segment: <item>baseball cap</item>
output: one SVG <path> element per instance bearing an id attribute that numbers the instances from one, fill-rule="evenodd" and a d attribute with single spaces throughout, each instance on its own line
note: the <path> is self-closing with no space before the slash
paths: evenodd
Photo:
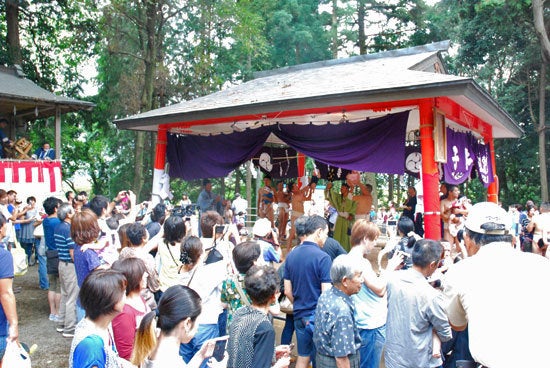
<path id="1" fill-rule="evenodd" d="M 252 231 L 255 236 L 264 237 L 272 231 L 271 224 L 269 220 L 265 218 L 261 218 L 256 221 L 253 227 Z"/>
<path id="2" fill-rule="evenodd" d="M 467 218 L 464 225 L 470 231 L 482 234 L 501 235 L 505 235 L 509 233 L 511 226 L 511 222 L 505 210 L 494 203 L 490 202 L 481 202 L 476 204 L 469 210 Z"/>

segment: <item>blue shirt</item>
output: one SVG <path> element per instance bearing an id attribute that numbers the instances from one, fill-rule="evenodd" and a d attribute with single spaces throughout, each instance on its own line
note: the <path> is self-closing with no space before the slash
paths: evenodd
<path id="1" fill-rule="evenodd" d="M 45 150 L 42 146 L 35 151 L 35 154 L 39 160 L 43 160 L 47 158 L 54 160 L 55 158 L 55 150 L 50 148 L 51 149 Z"/>
<path id="2" fill-rule="evenodd" d="M 354 317 L 354 306 L 351 298 L 336 287 L 335 286 L 323 293 L 319 298 L 315 314 L 315 326 L 313 338 L 318 353 L 326 356 L 337 357 L 343 357 L 356 354 L 361 345 L 361 338 L 357 329 Z"/>
<path id="3" fill-rule="evenodd" d="M 48 217 L 43 220 L 43 224 L 44 234 L 46 246 L 48 250 L 56 250 L 56 244 L 55 240 L 54 233 L 56 226 L 60 224 L 60 219 L 56 217 Z"/>
<path id="4" fill-rule="evenodd" d="M 70 235 L 70 224 L 64 221 L 55 227 L 54 234 L 55 241 L 58 252 L 59 260 L 65 262 L 73 262 L 70 255 L 70 250 L 75 248 L 75 244 Z"/>
<path id="5" fill-rule="evenodd" d="M 89 335 L 82 340 L 75 348 L 73 355 L 73 367 L 97 367 L 102 368 L 106 366 L 107 358 L 105 351 L 104 342 L 102 338 L 98 335 Z"/>
<path id="6" fill-rule="evenodd" d="M 94 250 L 88 249 L 83 253 L 80 246 L 75 246 L 74 251 L 74 258 L 75 270 L 77 278 L 78 286 L 81 287 L 87 275 L 102 264 L 101 260 L 97 254 Z"/>
<path id="7" fill-rule="evenodd" d="M 280 263 L 280 257 L 279 255 L 276 251 L 272 244 L 263 240 L 259 239 L 257 241 L 261 248 L 262 254 L 265 261 L 269 263 L 269 262 Z"/>
<path id="8" fill-rule="evenodd" d="M 13 212 L 15 208 L 12 204 L 8 204 L 7 206 L 9 213 L 13 215 Z M 22 224 L 18 223 L 13 224 L 13 225 L 16 231 L 21 229 L 21 225 Z"/>
<path id="9" fill-rule="evenodd" d="M 346 250 L 342 247 L 340 243 L 336 240 L 334 238 L 328 237 L 322 249 L 323 251 L 329 255 L 332 260 L 333 260 L 340 255 L 342 255 L 347 254 Z"/>
<path id="10" fill-rule="evenodd" d="M 14 275 L 13 259 L 12 255 L 9 251 L 4 248 L 0 248 L 0 279 L 4 279 L 9 278 L 13 279 Z M 0 303 L 0 335 L 3 338 L 8 335 L 8 322 L 4 311 Z"/>
<path id="11" fill-rule="evenodd" d="M 328 254 L 322 251 L 318 245 L 312 242 L 306 241 L 292 250 L 288 255 L 285 263 L 284 270 L 285 280 L 291 281 L 294 300 L 293 307 L 295 318 L 303 318 L 311 316 L 314 312 L 317 305 L 317 301 L 321 293 L 321 283 L 331 283 L 330 270 L 332 262 Z"/>
<path id="12" fill-rule="evenodd" d="M 197 204 L 199 207 L 202 213 L 211 210 L 215 211 L 216 209 L 214 206 L 214 201 L 216 197 L 216 195 L 211 192 L 207 192 L 206 190 L 202 190 L 197 200 Z"/>

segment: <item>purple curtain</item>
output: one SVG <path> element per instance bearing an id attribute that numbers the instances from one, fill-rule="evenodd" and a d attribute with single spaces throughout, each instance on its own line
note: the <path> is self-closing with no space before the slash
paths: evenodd
<path id="1" fill-rule="evenodd" d="M 252 129 L 225 135 L 199 136 L 181 136 L 174 134 L 168 134 L 167 158 L 170 165 L 170 176 L 188 180 L 211 177 L 220 177 L 225 176 L 240 165 L 255 156 L 261 149 L 269 134 L 273 133 L 295 150 L 326 164 L 344 169 L 395 174 L 404 174 L 404 166 L 406 128 L 409 112 L 405 111 L 359 122 L 333 125 L 277 125 Z"/>
<path id="2" fill-rule="evenodd" d="M 478 142 L 477 138 L 470 133 L 462 132 L 457 132 L 451 129 L 447 128 L 447 162 L 444 166 L 444 179 L 446 183 L 459 185 L 469 179 L 472 175 L 472 170 L 475 169 L 479 178 L 486 188 L 493 182 L 492 168 L 488 146 L 482 144 Z"/>
<path id="3" fill-rule="evenodd" d="M 184 136 L 173 134 L 168 134 L 167 145 L 167 160 L 170 165 L 169 173 L 171 177 L 179 177 L 185 180 L 222 177 L 227 175 L 233 170 L 254 156 L 262 147 L 271 132 L 266 127 L 251 129 L 241 132 L 208 136 Z"/>
<path id="4" fill-rule="evenodd" d="M 490 154 L 490 150 L 488 145 L 482 144 L 475 140 L 472 145 L 475 158 L 475 167 L 478 177 L 483 184 L 487 188 L 494 180 L 493 171 L 491 158 Z"/>
<path id="5" fill-rule="evenodd" d="M 280 125 L 279 129 L 275 129 L 273 133 L 291 147 L 311 158 L 326 164 L 344 169 L 394 174 L 404 174 L 404 165 L 406 130 L 409 111 L 398 113 L 354 123 L 330 124 L 318 126 L 310 125 L 306 126 L 300 125 Z"/>
<path id="6" fill-rule="evenodd" d="M 467 180 L 470 176 L 474 161 L 471 152 L 470 142 L 467 133 L 459 132 L 447 128 L 447 162 L 444 166 L 445 178 L 446 183 L 457 185 Z"/>

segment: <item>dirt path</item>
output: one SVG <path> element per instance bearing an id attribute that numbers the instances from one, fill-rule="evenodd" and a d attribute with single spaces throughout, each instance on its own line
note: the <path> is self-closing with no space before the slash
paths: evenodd
<path id="1" fill-rule="evenodd" d="M 14 278 L 14 286 L 22 286 L 22 291 L 16 295 L 19 324 L 20 341 L 30 345 L 37 344 L 38 348 L 31 358 L 32 366 L 36 368 L 64 368 L 68 367 L 68 358 L 71 341 L 71 338 L 63 338 L 60 333 L 56 332 L 54 322 L 49 321 L 49 308 L 47 300 L 47 292 L 40 289 L 38 285 L 38 265 L 30 267 L 26 275 Z"/>

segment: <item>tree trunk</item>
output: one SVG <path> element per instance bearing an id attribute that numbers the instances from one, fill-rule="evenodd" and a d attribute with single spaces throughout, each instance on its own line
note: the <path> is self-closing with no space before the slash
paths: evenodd
<path id="1" fill-rule="evenodd" d="M 366 42 L 365 25 L 366 6 L 363 0 L 357 0 L 358 14 L 358 41 L 359 53 L 362 55 L 366 54 L 367 52 Z"/>
<path id="2" fill-rule="evenodd" d="M 533 0 L 532 2 L 534 23 L 536 33 L 540 43 L 541 47 L 542 56 L 545 63 L 550 63 L 550 40 L 545 26 L 544 19 L 544 4 L 546 0 Z"/>
<path id="3" fill-rule="evenodd" d="M 144 81 L 141 99 L 141 112 L 152 110 L 153 104 L 154 78 L 156 67 L 156 25 L 157 3 L 150 1 L 145 1 L 146 13 L 146 41 L 144 53 L 144 62 L 145 66 Z M 136 136 L 135 157 L 134 188 L 136 195 L 140 198 L 143 186 L 144 158 L 145 132 L 138 132 Z"/>
<path id="4" fill-rule="evenodd" d="M 12 64 L 22 65 L 22 58 L 20 42 L 18 17 L 19 11 L 19 6 L 17 0 L 6 0 L 6 7 L 7 29 L 7 39 L 9 58 Z"/>
<path id="5" fill-rule="evenodd" d="M 389 174 L 388 177 L 388 201 L 394 201 L 394 183 L 395 175 L 393 174 Z"/>
<path id="6" fill-rule="evenodd" d="M 376 174 L 371 172 L 365 172 L 363 175 L 365 180 L 364 180 L 366 184 L 370 184 L 371 185 L 373 189 L 371 194 L 372 194 L 373 201 L 372 204 L 376 207 L 374 208 L 378 209 L 378 198 L 377 191 L 376 178 Z"/>
<path id="7" fill-rule="evenodd" d="M 338 5 L 337 0 L 332 0 L 331 33 L 332 42 L 331 43 L 331 49 L 333 58 L 336 59 L 338 56 Z"/>
<path id="8" fill-rule="evenodd" d="M 541 185 L 541 199 L 543 202 L 547 202 L 549 198 L 548 187 L 547 164 L 546 155 L 546 130 L 548 127 L 546 126 L 545 105 L 546 77 L 547 70 L 545 61 L 543 59 L 541 66 L 540 81 L 539 85 L 540 89 L 539 94 L 539 127 L 538 131 L 539 137 L 539 161 Z"/>
<path id="9" fill-rule="evenodd" d="M 539 126 L 538 130 L 539 138 L 539 159 L 541 186 L 541 201 L 548 201 L 549 197 L 546 152 L 546 128 L 547 130 L 546 121 L 545 106 L 546 82 L 547 64 L 550 63 L 550 41 L 544 20 L 544 4 L 547 0 L 532 0 L 534 25 L 536 33 L 540 43 L 542 58 L 541 73 L 539 87 Z"/>
<path id="10" fill-rule="evenodd" d="M 135 145 L 135 153 L 134 184 L 133 189 L 137 197 L 137 201 L 140 202 L 141 194 L 141 190 L 143 186 L 144 154 L 145 132 L 143 131 L 136 132 Z"/>

